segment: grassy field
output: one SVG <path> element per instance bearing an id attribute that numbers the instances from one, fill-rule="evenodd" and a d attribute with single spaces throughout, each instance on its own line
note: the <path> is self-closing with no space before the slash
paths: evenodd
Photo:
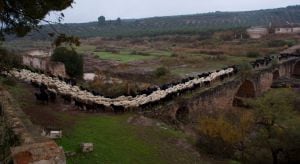
<path id="1" fill-rule="evenodd" d="M 66 151 L 77 151 L 81 142 L 90 142 L 94 143 L 94 152 L 86 154 L 82 154 L 68 159 L 68 163 L 126 163 L 130 164 L 135 163 L 197 163 L 202 162 L 189 152 L 184 150 L 177 145 L 178 140 L 185 140 L 185 136 L 180 132 L 164 127 L 144 127 L 131 125 L 127 123 L 127 119 L 132 115 L 122 115 L 118 116 L 90 116 L 83 119 L 77 123 L 72 132 L 66 135 L 60 140 L 59 139 L 58 144 L 63 146 Z"/>
<path id="2" fill-rule="evenodd" d="M 235 64 L 239 64 L 253 60 L 255 59 L 253 59 L 245 57 L 229 56 L 229 55 L 219 58 L 216 59 L 209 55 L 203 54 L 185 54 L 187 55 L 183 58 L 178 57 L 172 59 L 172 57 L 165 59 L 161 62 L 168 66 L 172 68 L 173 69 L 170 69 L 172 73 L 179 76 L 183 76 L 194 72 L 197 73 L 202 72 L 206 72 L 210 71 L 231 65 Z M 177 63 L 180 65 L 178 66 L 172 66 L 172 63 Z"/>
<path id="3" fill-rule="evenodd" d="M 107 60 L 117 61 L 122 63 L 126 63 L 136 61 L 141 61 L 158 58 L 164 56 L 170 56 L 171 54 L 170 52 L 162 51 L 150 51 L 144 54 L 133 54 L 133 51 L 129 49 L 125 49 L 121 51 L 119 52 L 121 53 L 116 53 L 101 51 L 96 51 L 96 46 L 92 45 L 88 45 L 84 44 L 86 45 L 81 45 L 81 46 L 76 48 L 76 50 L 80 53 L 86 54 L 87 53 L 92 53 L 100 59 Z"/>
<path id="4" fill-rule="evenodd" d="M 111 60 L 118 61 L 122 63 L 126 63 L 134 61 L 145 60 L 152 59 L 156 57 L 154 56 L 150 56 L 152 55 L 147 56 L 143 55 L 139 55 L 131 54 L 126 52 L 122 52 L 118 54 L 113 53 L 109 52 L 95 52 L 95 55 L 101 59 L 107 60 Z"/>

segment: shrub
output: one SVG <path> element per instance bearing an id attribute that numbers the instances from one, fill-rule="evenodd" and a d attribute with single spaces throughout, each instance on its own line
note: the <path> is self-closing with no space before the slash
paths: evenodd
<path id="1" fill-rule="evenodd" d="M 119 54 L 121 52 L 117 49 L 113 48 L 105 48 L 104 51 L 107 52 L 115 54 Z"/>
<path id="2" fill-rule="evenodd" d="M 171 57 L 176 57 L 180 56 L 178 53 L 174 52 L 171 54 Z"/>
<path id="3" fill-rule="evenodd" d="M 295 40 L 286 40 L 285 43 L 286 41 L 286 45 L 290 46 L 289 47 L 293 46 L 297 44 Z"/>
<path id="4" fill-rule="evenodd" d="M 160 77 L 167 75 L 169 72 L 169 70 L 165 67 L 159 67 L 155 70 L 154 74 L 155 72 L 155 76 Z"/>
<path id="5" fill-rule="evenodd" d="M 243 63 L 238 66 L 240 68 L 238 68 L 240 73 L 239 73 L 242 78 L 245 79 L 252 75 L 253 71 L 252 66 L 251 67 L 250 63 L 244 62 L 246 63 Z"/>
<path id="6" fill-rule="evenodd" d="M 246 56 L 250 58 L 256 58 L 260 56 L 260 53 L 255 51 L 249 51 L 251 52 L 247 52 Z"/>
<path id="7" fill-rule="evenodd" d="M 3 84 L 4 84 L 8 86 L 15 86 L 16 85 L 16 81 L 14 79 L 10 78 L 6 78 L 3 80 Z"/>
<path id="8" fill-rule="evenodd" d="M 297 43 L 296 42 L 295 40 L 274 40 L 269 42 L 268 41 L 268 46 L 271 47 L 282 47 L 287 45 L 289 47 L 293 46 Z"/>
<path id="9" fill-rule="evenodd" d="M 79 77 L 81 78 L 83 74 L 83 59 L 82 55 L 77 53 L 75 50 L 66 48 L 64 47 L 58 47 L 60 48 L 56 48 L 52 56 L 51 55 L 51 60 L 54 61 L 61 62 L 65 64 L 67 74 L 72 77 Z"/>
<path id="10" fill-rule="evenodd" d="M 4 69 L 17 68 L 21 66 L 22 60 L 21 56 L 13 53 L 9 52 L 6 50 L 2 48 L 0 48 L 0 70 Z"/>
<path id="11" fill-rule="evenodd" d="M 227 57 L 224 55 L 208 55 L 210 56 L 206 56 L 202 57 L 206 60 L 215 61 L 220 61 L 227 60 Z"/>

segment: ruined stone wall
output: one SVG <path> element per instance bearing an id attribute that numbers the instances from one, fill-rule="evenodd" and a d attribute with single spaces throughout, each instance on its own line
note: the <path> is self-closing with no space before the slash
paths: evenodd
<path id="1" fill-rule="evenodd" d="M 35 164 L 39 163 L 64 164 L 66 163 L 65 156 L 63 150 L 52 140 L 50 140 L 41 136 L 37 127 L 31 123 L 31 122 L 26 116 L 23 112 L 16 104 L 15 100 L 11 97 L 9 93 L 3 90 L 0 90 L 0 101 L 2 114 L 2 118 L 7 126 L 7 128 L 13 133 L 9 135 L 15 140 L 11 142 L 10 147 L 10 154 L 12 161 L 16 164 L 21 164 L 30 163 Z"/>
<path id="2" fill-rule="evenodd" d="M 300 61 L 296 62 L 298 63 L 295 63 L 293 71 L 293 75 L 300 76 Z"/>
<path id="3" fill-rule="evenodd" d="M 23 61 L 23 65 L 25 65 L 31 67 L 35 69 L 43 70 L 44 72 L 47 68 L 47 64 L 49 59 L 46 57 L 38 57 L 34 56 L 24 55 L 22 61 Z"/>
<path id="4" fill-rule="evenodd" d="M 49 62 L 47 70 L 53 75 L 57 76 L 66 77 L 66 72 L 65 65 L 63 63 L 59 62 Z"/>
<path id="5" fill-rule="evenodd" d="M 266 72 L 261 72 L 263 73 L 259 74 L 258 81 L 256 83 L 257 90 L 256 91 L 256 96 L 260 96 L 261 95 L 270 89 L 273 82 L 273 73 L 272 71 L 268 71 Z"/>

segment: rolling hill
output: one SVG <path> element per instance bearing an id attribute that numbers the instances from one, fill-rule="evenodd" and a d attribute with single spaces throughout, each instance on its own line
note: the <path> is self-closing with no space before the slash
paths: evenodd
<path id="1" fill-rule="evenodd" d="M 237 28 L 245 28 L 251 26 L 267 26 L 271 23 L 274 25 L 286 25 L 287 22 L 294 23 L 300 23 L 300 5 L 299 5 L 282 8 L 270 9 L 252 11 L 234 12 L 219 12 L 219 11 L 210 13 L 189 15 L 174 16 L 146 18 L 142 19 L 133 19 L 121 20 L 121 22 L 109 20 L 104 23 L 106 24 L 100 24 L 97 22 L 62 24 L 53 25 L 58 31 L 64 33 L 81 37 L 83 38 L 100 36 L 107 37 L 123 37 L 146 36 L 151 36 L 171 34 L 195 34 L 210 31 Z M 47 33 L 53 31 L 49 25 L 45 25 L 39 32 L 33 32 L 28 36 L 31 38 L 38 38 L 40 39 L 47 38 Z"/>

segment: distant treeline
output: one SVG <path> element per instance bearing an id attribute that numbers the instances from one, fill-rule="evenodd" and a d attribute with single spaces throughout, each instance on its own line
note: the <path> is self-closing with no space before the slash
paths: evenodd
<path id="1" fill-rule="evenodd" d="M 300 23 L 300 5 L 283 8 L 238 12 L 216 12 L 203 14 L 187 15 L 180 16 L 158 17 L 139 19 L 124 20 L 106 21 L 101 23 L 97 22 L 81 23 L 54 25 L 54 28 L 59 32 L 77 36 L 84 38 L 100 36 L 105 37 L 128 37 L 151 36 L 181 34 L 200 34 L 204 32 L 211 31 L 244 28 L 251 26 L 269 26 L 271 22 L 274 25 L 286 25 L 287 22 L 294 23 Z M 32 32 L 28 37 L 36 39 L 44 39 L 49 38 L 47 34 L 53 32 L 53 28 L 46 24 L 39 32 Z"/>

